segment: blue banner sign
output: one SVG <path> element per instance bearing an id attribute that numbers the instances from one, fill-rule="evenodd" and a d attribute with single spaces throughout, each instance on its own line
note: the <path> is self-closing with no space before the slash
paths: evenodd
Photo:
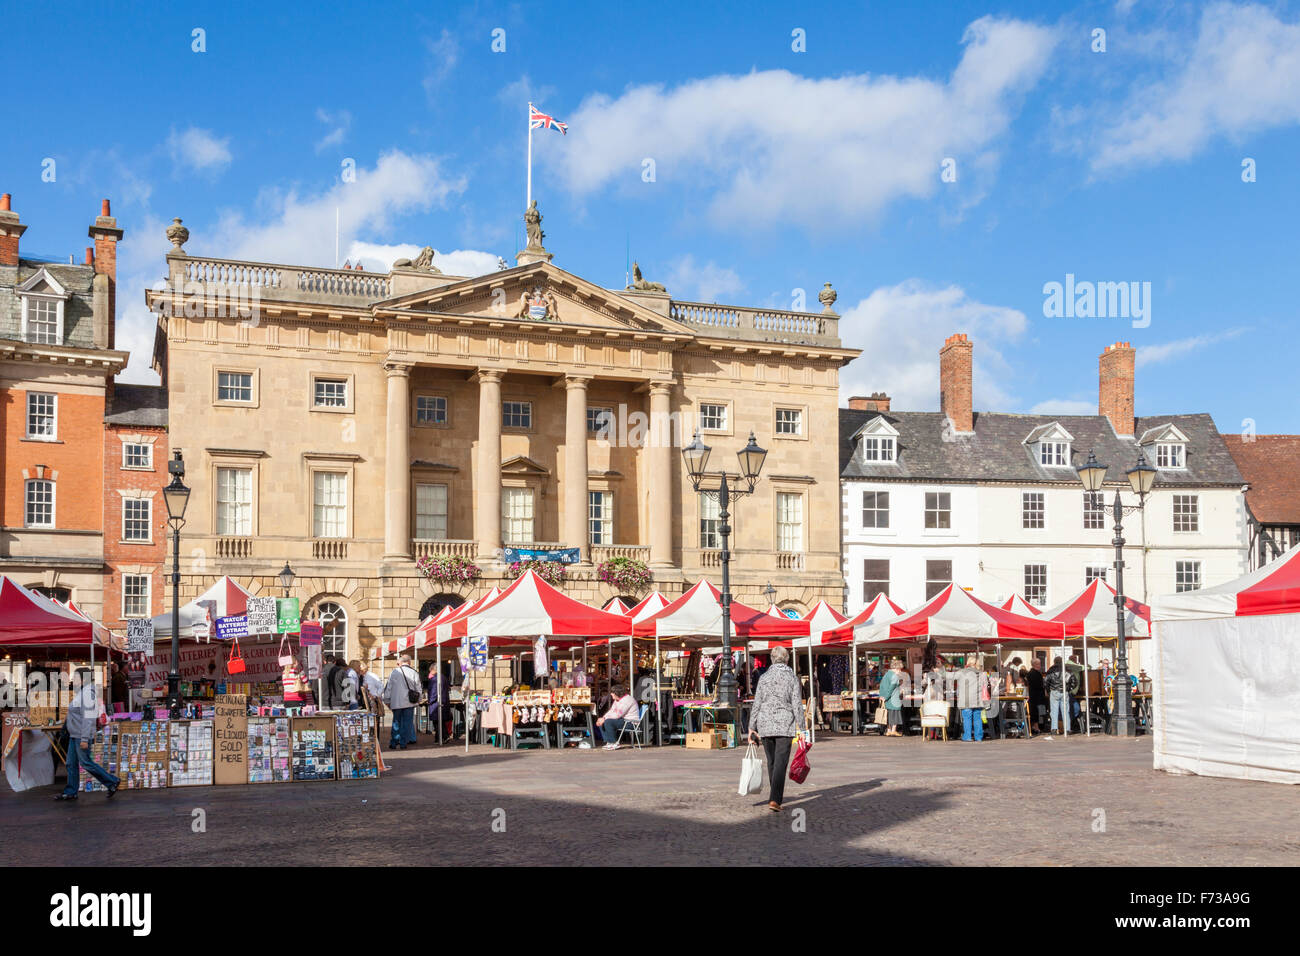
<path id="1" fill-rule="evenodd" d="M 247 626 L 247 618 L 244 614 L 237 616 L 229 616 L 218 618 L 215 623 L 216 629 L 216 639 L 221 640 L 227 640 L 247 637 L 248 633 Z"/>
<path id="2" fill-rule="evenodd" d="M 523 561 L 535 561 L 552 562 L 566 564 L 576 564 L 579 560 L 579 548 L 553 549 L 503 548 L 504 559 L 508 564 Z"/>

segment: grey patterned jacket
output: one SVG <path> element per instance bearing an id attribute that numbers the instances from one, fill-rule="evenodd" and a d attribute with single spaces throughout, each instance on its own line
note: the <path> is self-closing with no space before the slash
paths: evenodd
<path id="1" fill-rule="evenodd" d="M 757 686 L 751 709 L 750 726 L 760 737 L 795 737 L 804 723 L 804 707 L 801 697 L 799 681 L 787 664 L 774 664 L 764 670 L 763 675 Z"/>

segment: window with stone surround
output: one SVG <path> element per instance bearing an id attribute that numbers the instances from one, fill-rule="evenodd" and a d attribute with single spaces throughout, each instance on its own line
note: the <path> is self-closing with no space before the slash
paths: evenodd
<path id="1" fill-rule="evenodd" d="M 217 401 L 222 402 L 253 404 L 253 376 L 252 372 L 217 370 Z"/>
<path id="2" fill-rule="evenodd" d="M 804 497 L 801 493 L 778 492 L 776 496 L 777 522 L 777 538 L 778 550 L 782 552 L 802 552 L 804 548 Z"/>
<path id="3" fill-rule="evenodd" d="M 348 408 L 348 383 L 346 379 L 317 377 L 313 381 L 313 402 L 315 408 Z"/>
<path id="4" fill-rule="evenodd" d="M 129 498 L 124 498 L 122 516 L 123 532 L 123 540 L 129 542 L 150 542 L 152 538 L 152 499 L 144 498 L 135 499 Z"/>
<path id="5" fill-rule="evenodd" d="M 699 519 L 700 527 L 699 548 L 707 550 L 716 550 L 721 547 L 720 522 L 720 507 L 717 498 L 708 494 L 700 493 L 699 498 Z"/>
<path id="6" fill-rule="evenodd" d="M 420 394 L 416 396 L 416 424 L 424 426 L 443 426 L 448 424 L 448 399 L 442 395 Z"/>
<path id="7" fill-rule="evenodd" d="M 122 579 L 122 615 L 124 619 L 150 617 L 151 605 L 150 599 L 151 581 L 150 575 L 144 574 L 123 574 Z"/>
<path id="8" fill-rule="evenodd" d="M 317 538 L 347 538 L 347 473 L 316 471 L 313 475 L 313 536 Z"/>
<path id="9" fill-rule="evenodd" d="M 418 483 L 415 488 L 415 502 L 416 538 L 420 540 L 445 540 L 448 535 L 448 485 L 440 483 Z"/>
<path id="10" fill-rule="evenodd" d="M 803 419 L 803 408 L 782 407 L 778 406 L 775 410 L 775 435 L 782 437 L 800 437 L 804 436 Z"/>
<path id="11" fill-rule="evenodd" d="M 702 403 L 699 405 L 698 420 L 699 428 L 703 431 L 728 431 L 728 405 L 719 403 Z"/>
<path id="12" fill-rule="evenodd" d="M 51 479 L 33 479 L 25 482 L 25 528 L 55 528 L 55 484 Z"/>
<path id="13" fill-rule="evenodd" d="M 123 468 L 131 470 L 153 470 L 152 443 L 123 442 Z"/>
<path id="14" fill-rule="evenodd" d="M 217 468 L 216 534 L 223 536 L 247 536 L 252 534 L 252 513 L 253 507 L 252 484 L 253 469 L 243 468 L 223 468 Z"/>
<path id="15" fill-rule="evenodd" d="M 532 403 L 527 401 L 503 401 L 502 406 L 502 428 L 528 430 L 532 428 Z"/>
<path id="16" fill-rule="evenodd" d="M 609 491 L 588 491 L 588 502 L 589 545 L 609 545 L 614 543 L 613 532 L 613 493 Z"/>
<path id="17" fill-rule="evenodd" d="M 534 494 L 531 488 L 508 488 L 502 488 L 502 526 L 504 543 L 511 545 L 531 544 L 536 541 L 534 520 Z"/>

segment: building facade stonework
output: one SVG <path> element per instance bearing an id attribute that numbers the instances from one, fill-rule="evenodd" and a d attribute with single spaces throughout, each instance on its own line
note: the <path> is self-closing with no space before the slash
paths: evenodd
<path id="1" fill-rule="evenodd" d="M 167 257 L 169 288 L 146 295 L 159 320 L 154 360 L 168 394 L 170 446 L 183 451 L 191 495 L 182 545 L 183 601 L 226 573 L 257 591 L 280 594 L 274 576 L 287 559 L 298 574 L 293 586 L 308 618 L 322 605 L 345 617 L 349 656 L 415 625 L 431 602 L 470 599 L 508 582 L 503 548 L 578 548 L 581 560 L 568 568 L 565 592 L 597 605 L 620 593 L 596 578 L 600 562 L 626 556 L 650 566 L 656 587 L 671 595 L 721 570 L 716 510 L 692 490 L 679 453 L 697 426 L 713 453 L 709 469 L 739 470 L 735 456 L 752 432 L 769 453 L 756 492 L 741 502 L 732 520 L 732 589 L 738 599 L 758 604 L 769 582 L 783 601 L 809 608 L 818 599 L 841 605 L 838 462 L 829 452 L 838 431 L 838 371 L 858 353 L 841 345 L 835 312 L 798 313 L 678 301 L 646 282 L 629 289 L 609 290 L 553 265 L 550 252 L 526 249 L 516 267 L 477 277 L 446 276 L 418 260 L 384 274 L 205 258 L 185 253 L 182 239 Z M 442 556 L 477 563 L 482 576 L 464 587 L 431 583 L 415 570 L 419 558 Z"/>

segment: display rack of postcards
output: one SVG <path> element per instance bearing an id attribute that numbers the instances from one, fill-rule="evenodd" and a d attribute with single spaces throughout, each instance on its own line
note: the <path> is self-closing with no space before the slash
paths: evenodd
<path id="1" fill-rule="evenodd" d="M 119 728 L 115 722 L 111 722 L 97 731 L 91 745 L 91 756 L 97 764 L 111 774 L 117 775 Z M 84 792 L 106 791 L 106 787 L 91 775 L 84 774 L 82 780 L 82 788 Z"/>
<path id="2" fill-rule="evenodd" d="M 335 737 L 335 724 L 333 716 L 318 715 L 306 717 L 291 717 L 292 768 L 294 781 L 336 780 Z"/>
<path id="3" fill-rule="evenodd" d="M 289 782 L 292 778 L 290 732 L 290 718 L 253 716 L 248 718 L 248 768 L 250 784 Z"/>
<path id="4" fill-rule="evenodd" d="M 213 781 L 214 745 L 213 726 L 212 720 L 172 720 L 169 730 L 169 787 L 211 785 Z"/>
<path id="5" fill-rule="evenodd" d="M 374 714 L 358 710 L 335 714 L 336 728 L 336 746 L 338 757 L 338 779 L 353 779 L 374 778 L 379 777 L 377 749 L 376 718 Z"/>
<path id="6" fill-rule="evenodd" d="M 115 772 L 122 780 L 121 786 L 128 789 L 154 789 L 167 787 L 168 759 L 168 720 L 149 720 L 145 721 L 118 721 L 118 760 Z"/>

